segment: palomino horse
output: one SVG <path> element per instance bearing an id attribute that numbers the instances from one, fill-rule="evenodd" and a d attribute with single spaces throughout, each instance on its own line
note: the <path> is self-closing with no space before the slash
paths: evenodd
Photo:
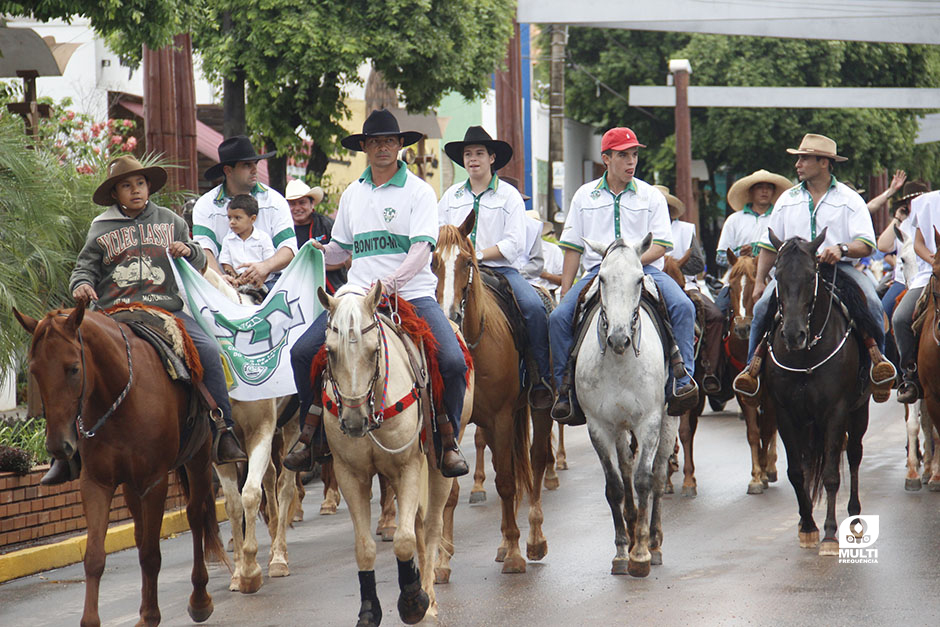
<path id="1" fill-rule="evenodd" d="M 794 488 L 799 506 L 799 541 L 802 548 L 818 548 L 819 555 L 838 556 L 836 498 L 840 483 L 840 460 L 844 445 L 850 470 L 849 516 L 859 515 L 861 508 L 858 493 L 860 464 L 862 457 L 862 438 L 868 426 L 871 389 L 866 372 L 860 372 L 863 355 L 859 342 L 851 337 L 853 326 L 844 313 L 830 284 L 838 272 L 838 266 L 818 268 L 816 250 L 825 239 L 826 229 L 810 242 L 797 238 L 782 242 L 771 229 L 768 236 L 776 249 L 777 307 L 783 321 L 770 335 L 764 378 L 764 407 L 773 411 L 786 449 L 789 479 Z M 865 309 L 864 297 L 850 280 L 836 280 L 836 285 L 843 285 L 840 300 L 851 309 Z M 813 519 L 813 504 L 820 496 L 821 483 L 827 494 L 827 513 L 824 525 L 825 536 L 819 544 L 819 531 Z M 873 336 L 869 321 L 861 316 L 854 322 Z"/>
<path id="2" fill-rule="evenodd" d="M 379 281 L 364 297 L 342 289 L 335 298 L 318 289 L 318 298 L 330 314 L 325 343 L 327 363 L 324 379 L 327 390 L 323 422 L 333 456 L 336 477 L 354 524 L 356 560 L 359 572 L 361 602 L 359 626 L 379 625 L 383 615 L 376 592 L 374 567 L 376 547 L 370 528 L 370 493 L 373 475 L 380 473 L 389 479 L 398 501 L 399 523 L 394 535 L 393 548 L 398 561 L 398 578 L 401 591 L 398 602 L 399 616 L 405 623 L 413 624 L 421 620 L 429 609 L 436 614 L 433 567 L 441 537 L 443 509 L 454 481 L 431 469 L 418 437 L 422 428 L 421 403 L 404 404 L 417 389 L 417 373 L 412 372 L 405 343 L 376 312 L 383 292 Z M 372 398 L 382 399 L 382 410 L 390 414 L 382 421 L 373 414 Z M 467 390 L 469 407 L 473 388 L 472 370 Z M 391 415 L 391 409 L 403 405 L 399 413 Z"/>
<path id="3" fill-rule="evenodd" d="M 640 303 L 644 277 L 640 257 L 651 245 L 652 235 L 648 235 L 635 247 L 619 239 L 606 249 L 585 239 L 586 244 L 604 257 L 595 284 L 599 290 L 600 308 L 587 323 L 590 327 L 577 355 L 575 378 L 579 401 L 586 417 L 589 434 L 605 475 L 607 500 L 613 517 L 616 551 L 611 572 L 642 577 L 649 575 L 651 563 L 662 564 L 661 498 L 665 487 L 667 464 L 677 436 L 678 418 L 665 415 L 666 364 L 662 343 L 654 321 Z M 631 450 L 631 432 L 636 444 L 636 451 Z"/>
<path id="4" fill-rule="evenodd" d="M 161 618 L 157 597 L 157 581 L 161 563 L 159 542 L 168 485 L 168 473 L 175 468 L 187 498 L 187 516 L 192 533 L 194 556 L 188 612 L 197 623 L 208 619 L 214 607 L 206 588 L 208 578 L 205 557 L 227 562 L 220 539 L 212 486 L 209 423 L 193 431 L 201 441 L 187 461 L 179 459 L 190 408 L 190 389 L 170 380 L 155 350 L 124 325 L 101 313 L 87 312 L 82 304 L 73 309 L 53 311 L 39 321 L 14 310 L 17 320 L 33 337 L 29 355 L 29 370 L 38 385 L 46 418 L 46 448 L 58 459 L 69 459 L 78 452 L 82 461 L 80 487 L 88 531 L 84 562 L 86 585 L 82 626 L 100 625 L 98 603 L 100 582 L 106 561 L 105 544 L 111 502 L 116 489 L 120 484 L 135 524 L 135 537 L 143 579 L 139 625 L 157 625 Z"/>
<path id="5" fill-rule="evenodd" d="M 750 253 L 750 248 L 744 247 L 742 256 L 735 256 L 731 249 L 726 250 L 731 268 L 728 277 L 730 296 L 730 328 L 725 343 L 725 372 L 723 388 L 731 390 L 731 381 L 745 366 L 747 359 L 747 350 L 754 305 L 753 292 L 756 280 L 756 260 Z M 770 412 L 740 403 L 740 407 L 745 419 L 747 438 L 751 453 L 752 468 L 750 481 L 747 488 L 747 494 L 762 494 L 769 484 L 779 480 L 776 466 L 777 426 Z"/>
<path id="6" fill-rule="evenodd" d="M 475 213 L 471 212 L 460 228 L 450 225 L 441 226 L 431 266 L 438 278 L 437 299 L 447 316 L 460 325 L 474 359 L 478 392 L 474 395 L 471 421 L 481 428 L 486 442 L 492 452 L 496 486 L 502 505 L 502 541 L 497 550 L 496 561 L 503 562 L 502 573 L 525 573 L 527 564 L 519 549 L 520 532 L 516 522 L 517 505 L 525 493 L 530 493 L 529 532 L 527 543 L 527 558 L 540 561 L 547 553 L 547 543 L 542 530 L 541 486 L 547 464 L 553 463 L 551 456 L 551 419 L 549 410 L 532 410 L 533 434 L 531 448 L 529 442 L 528 405 L 525 391 L 520 383 L 519 360 L 510 326 L 493 293 L 484 286 L 469 237 L 474 225 Z M 450 571 L 446 556 L 442 555 L 444 563 L 439 564 L 438 581 L 447 581 Z M 456 505 L 458 487 L 455 482 L 454 493 L 448 503 L 449 508 Z"/>
<path id="7" fill-rule="evenodd" d="M 292 522 L 289 510 L 296 492 L 295 473 L 282 466 L 278 472 L 272 460 L 272 444 L 278 415 L 275 399 L 244 401 L 231 400 L 232 418 L 249 458 L 246 479 L 240 491 L 236 464 L 224 464 L 216 467 L 224 494 L 226 511 L 233 535 L 235 569 L 231 577 L 230 590 L 251 593 L 258 591 L 263 583 L 262 569 L 257 561 L 257 549 L 256 524 L 262 500 L 262 489 L 266 495 L 266 520 L 271 539 L 271 546 L 268 570 L 269 577 L 289 576 L 288 554 L 286 543 L 287 526 Z M 247 296 L 237 291 L 210 267 L 205 273 L 206 280 L 233 302 L 248 305 L 255 303 Z M 294 442 L 299 435 L 298 423 L 295 418 L 284 426 L 283 442 Z"/>
<path id="8" fill-rule="evenodd" d="M 928 295 L 925 316 L 921 330 L 918 355 L 918 369 L 924 392 L 923 410 L 930 419 L 936 432 L 940 432 L 940 291 L 940 255 L 935 255 L 931 276 L 928 284 L 924 289 Z M 940 464 L 937 463 L 940 449 L 937 445 L 937 438 L 933 437 L 933 457 L 931 467 L 932 475 L 929 480 L 928 485 L 931 490 L 940 491 Z M 940 233 L 935 228 L 934 235 L 938 250 L 940 250 Z M 925 443 L 934 433 L 929 427 L 925 427 Z M 905 269 L 908 264 L 905 259 Z"/>

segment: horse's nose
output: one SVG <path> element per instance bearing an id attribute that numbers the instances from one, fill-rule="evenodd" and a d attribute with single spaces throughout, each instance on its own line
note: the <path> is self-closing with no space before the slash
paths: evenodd
<path id="1" fill-rule="evenodd" d="M 783 335 L 785 344 L 788 350 L 802 350 L 806 348 L 807 342 L 807 333 L 801 329 L 794 332 L 785 332 Z"/>
<path id="2" fill-rule="evenodd" d="M 68 438 L 50 438 L 47 436 L 45 445 L 47 450 L 54 458 L 59 459 L 67 460 L 71 459 L 74 454 L 76 449 L 75 444 Z"/>
<path id="3" fill-rule="evenodd" d="M 607 341 L 608 346 L 618 355 L 622 355 L 630 345 L 630 336 L 626 332 L 618 330 L 608 334 Z"/>
<path id="4" fill-rule="evenodd" d="M 365 436 L 368 431 L 367 422 L 363 416 L 357 413 L 348 411 L 344 411 L 340 423 L 342 432 L 352 438 L 360 438 Z"/>
<path id="5" fill-rule="evenodd" d="M 744 340 L 749 338 L 750 330 L 750 323 L 746 322 L 744 323 L 739 323 L 735 325 L 734 332 L 737 338 Z"/>

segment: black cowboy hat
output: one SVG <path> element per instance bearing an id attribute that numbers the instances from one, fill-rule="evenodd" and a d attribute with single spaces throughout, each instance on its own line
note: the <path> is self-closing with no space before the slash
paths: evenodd
<path id="1" fill-rule="evenodd" d="M 417 142 L 423 137 L 423 133 L 415 131 L 400 131 L 398 121 L 391 112 L 384 108 L 372 111 L 363 124 L 362 133 L 350 135 L 341 140 L 341 146 L 353 151 L 362 151 L 361 142 L 370 137 L 398 136 L 403 140 L 403 146 L 408 146 Z"/>
<path id="2" fill-rule="evenodd" d="M 241 161 L 248 162 L 264 160 L 274 156 L 276 152 L 274 151 L 262 154 L 257 154 L 249 138 L 243 135 L 238 135 L 224 140 L 218 147 L 219 162 L 208 169 L 204 175 L 204 179 L 212 181 L 222 177 L 224 173 L 222 168 L 226 165 L 232 165 Z"/>
<path id="3" fill-rule="evenodd" d="M 489 151 L 495 154 L 495 160 L 491 167 L 492 171 L 498 170 L 506 165 L 510 160 L 513 154 L 513 148 L 506 141 L 495 140 L 480 126 L 471 126 L 467 130 L 463 141 L 447 143 L 444 148 L 445 152 L 452 161 L 463 167 L 463 152 L 465 147 L 471 145 L 483 145 Z"/>

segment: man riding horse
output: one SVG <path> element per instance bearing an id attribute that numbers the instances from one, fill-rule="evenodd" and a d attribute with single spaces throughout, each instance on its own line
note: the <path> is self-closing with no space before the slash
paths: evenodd
<path id="1" fill-rule="evenodd" d="M 679 415 L 698 404 L 698 388 L 691 376 L 694 365 L 693 339 L 694 305 L 679 285 L 662 271 L 664 255 L 673 245 L 666 198 L 650 185 L 634 176 L 638 160 L 638 149 L 643 147 L 631 129 L 621 127 L 608 130 L 602 138 L 602 158 L 607 169 L 602 177 L 579 188 L 572 199 L 559 245 L 565 249 L 560 303 L 550 316 L 550 327 L 553 367 L 558 398 L 552 410 L 552 418 L 563 424 L 571 424 L 576 415 L 571 387 L 573 373 L 565 371 L 574 340 L 573 322 L 579 298 L 600 269 L 601 256 L 591 248 L 585 248 L 583 237 L 606 247 L 617 240 L 640 241 L 650 232 L 653 236 L 652 244 L 641 256 L 644 273 L 654 280 L 663 298 L 670 317 L 681 362 L 672 370 L 682 373 L 670 388 L 667 411 L 671 415 Z M 576 285 L 572 285 L 582 258 L 587 271 Z"/>
<path id="2" fill-rule="evenodd" d="M 896 375 L 895 367 L 882 355 L 884 347 L 884 312 L 872 281 L 853 267 L 852 261 L 871 254 L 875 241 L 873 225 L 865 201 L 833 175 L 833 163 L 847 161 L 846 157 L 838 155 L 836 141 L 818 134 L 806 134 L 798 149 L 787 149 L 788 153 L 798 156 L 795 166 L 800 183 L 782 195 L 776 204 L 767 225 L 783 241 L 796 237 L 812 240 L 825 231 L 826 235 L 819 258 L 822 263 L 835 264 L 839 273 L 852 280 L 865 297 L 876 337 L 864 337 L 871 359 L 872 396 L 877 403 L 887 401 Z M 759 399 L 760 384 L 759 375 L 766 346 L 765 341 L 767 310 L 777 282 L 773 279 L 766 283 L 778 252 L 771 242 L 766 228 L 759 242 L 760 251 L 754 295 L 755 300 L 753 321 L 751 326 L 747 368 L 735 379 L 734 388 L 743 402 L 753 404 Z"/>
<path id="3" fill-rule="evenodd" d="M 480 265 L 504 277 L 508 282 L 525 322 L 529 351 L 538 369 L 531 377 L 537 381 L 532 389 L 532 402 L 535 409 L 549 409 L 553 403 L 548 338 L 548 319 L 542 300 L 520 271 L 526 258 L 526 218 L 523 200 L 518 190 L 499 178 L 495 173 L 509 162 L 514 151 L 507 142 L 493 139 L 481 126 L 472 126 L 467 130 L 463 141 L 451 142 L 445 145 L 445 151 L 454 162 L 467 170 L 469 177 L 467 181 L 455 184 L 445 192 L 438 206 L 440 225 L 461 226 L 471 211 L 476 214 L 475 226 L 470 235 L 477 261 Z"/>
<path id="4" fill-rule="evenodd" d="M 402 132 L 392 112 L 382 109 L 373 111 L 363 124 L 363 133 L 347 136 L 341 142 L 348 150 L 366 152 L 369 165 L 359 179 L 348 186 L 341 198 L 330 242 L 324 245 L 312 243 L 323 251 L 326 265 L 342 264 L 351 256 L 352 262 L 348 272 L 348 285 L 365 291 L 378 279 L 389 298 L 406 298 L 429 326 L 439 345 L 438 362 L 444 385 L 443 404 L 445 411 L 437 416 L 441 442 L 440 469 L 446 478 L 467 474 L 468 467 L 456 442 L 466 385 L 466 364 L 456 336 L 435 297 L 437 279 L 430 267 L 430 257 L 437 240 L 438 226 L 435 192 L 425 181 L 410 172 L 397 155 L 403 147 L 417 142 L 423 134 L 413 131 Z M 309 469 L 315 458 L 328 456 L 328 447 L 321 428 L 322 415 L 321 382 L 311 383 L 311 368 L 314 358 L 324 343 L 328 321 L 324 311 L 297 341 L 291 351 L 291 363 L 300 401 L 300 418 L 303 426 L 299 444 L 284 460 L 284 466 L 297 471 Z"/>

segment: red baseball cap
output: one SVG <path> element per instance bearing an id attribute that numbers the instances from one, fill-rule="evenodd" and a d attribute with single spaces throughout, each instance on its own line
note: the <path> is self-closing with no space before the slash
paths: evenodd
<path id="1" fill-rule="evenodd" d="M 647 147 L 639 143 L 635 134 L 631 129 L 624 127 L 617 127 L 609 130 L 603 135 L 602 142 L 602 152 L 609 150 L 623 150 L 634 147 Z"/>

